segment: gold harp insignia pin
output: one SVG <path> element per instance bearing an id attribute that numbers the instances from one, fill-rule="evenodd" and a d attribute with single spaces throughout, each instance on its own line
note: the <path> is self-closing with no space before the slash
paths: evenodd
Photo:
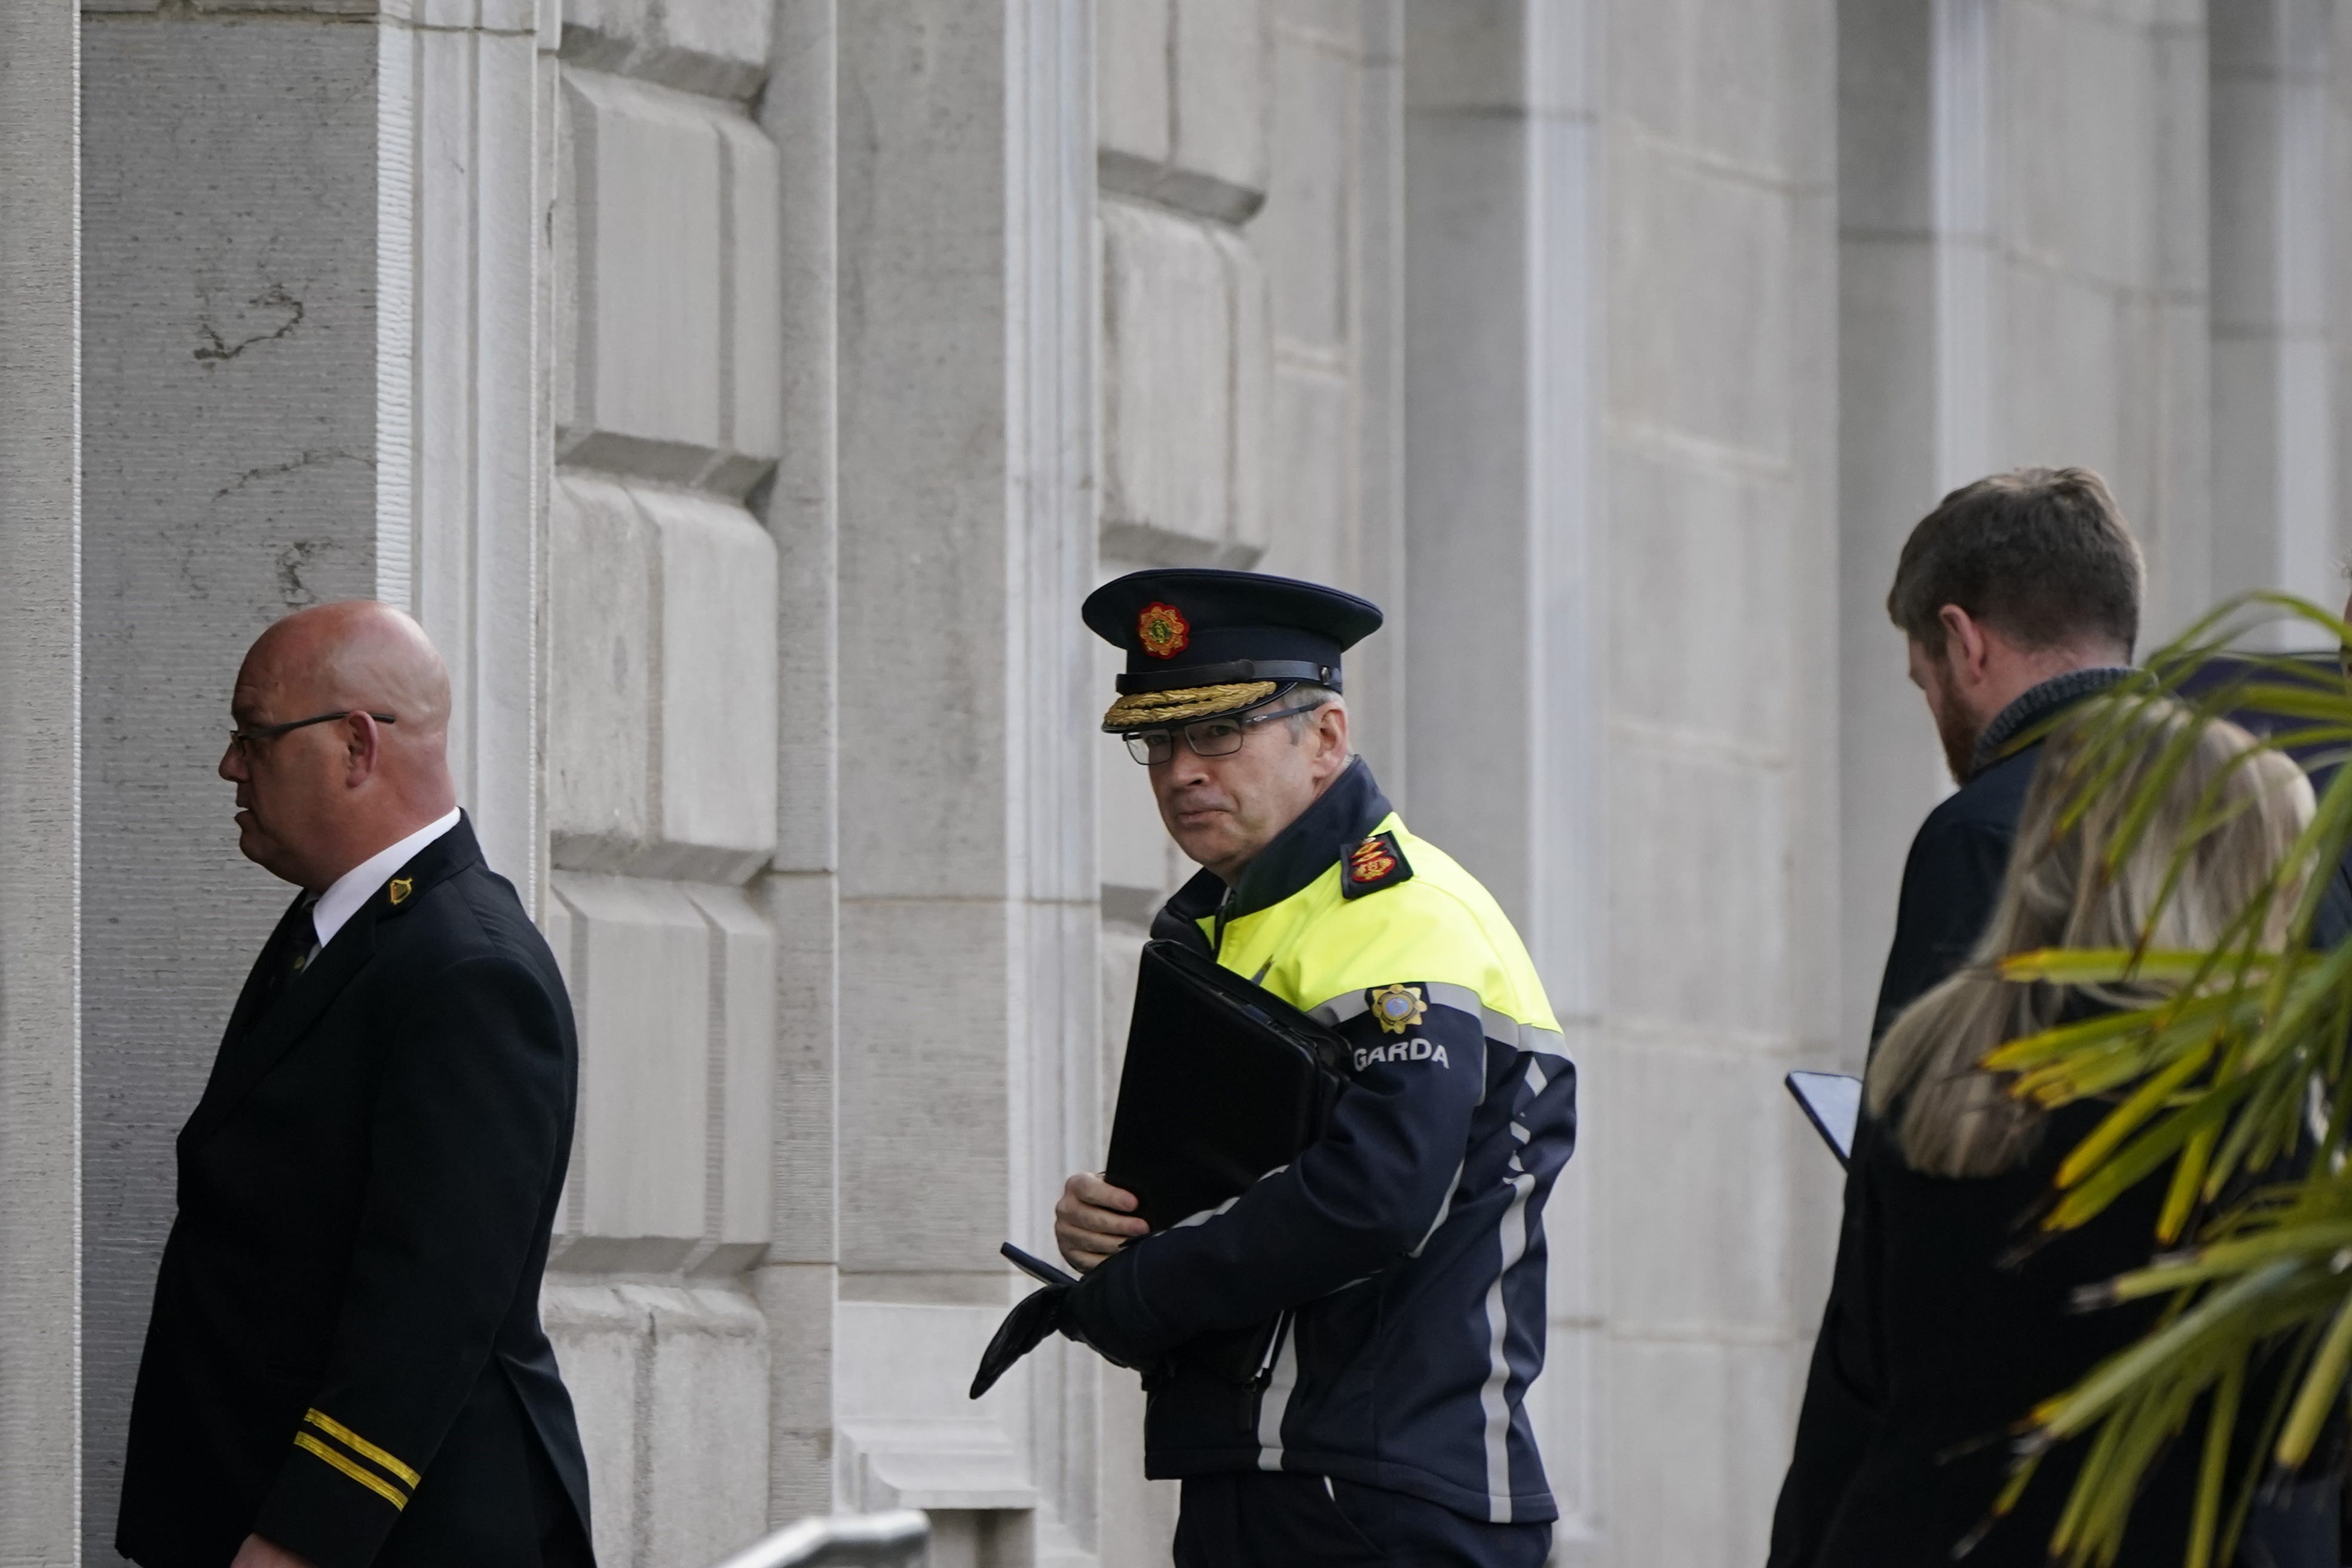
<path id="1" fill-rule="evenodd" d="M 1401 984 L 1376 990 L 1370 995 L 1371 1007 L 1383 1032 L 1401 1035 L 1423 1020 L 1427 1005 L 1417 990 Z"/>
<path id="2" fill-rule="evenodd" d="M 387 889 L 391 904 L 397 907 L 413 892 L 413 879 L 392 879 Z"/>

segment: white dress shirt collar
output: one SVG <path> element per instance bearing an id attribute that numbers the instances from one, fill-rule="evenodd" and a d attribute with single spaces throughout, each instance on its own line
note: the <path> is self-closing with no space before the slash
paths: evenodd
<path id="1" fill-rule="evenodd" d="M 448 814 L 387 847 L 342 875 L 320 897 L 310 911 L 318 942 L 322 949 L 395 870 L 457 825 L 462 811 L 453 808 Z"/>

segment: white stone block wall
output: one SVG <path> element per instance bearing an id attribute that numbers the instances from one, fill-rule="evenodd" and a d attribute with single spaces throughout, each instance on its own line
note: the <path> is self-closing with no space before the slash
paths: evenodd
<path id="1" fill-rule="evenodd" d="M 1609 773 L 1605 784 L 1612 932 L 1602 1085 L 1589 1105 L 1605 1141 L 1591 1175 L 1614 1353 L 1605 1392 L 1608 1518 L 1598 1558 L 1613 1563 L 1759 1559 L 1812 1333 L 1817 1276 L 1799 1227 L 1836 1205 L 1838 1173 L 1785 1105 L 1781 1072 L 1834 1047 L 1837 779 L 1834 647 L 1821 632 L 1834 617 L 1835 178 L 1833 5 L 1793 1 L 1756 8 L 1612 6 L 1607 19 L 1608 393 Z M 1696 1464 L 1671 1452 L 1676 1432 L 1699 1443 Z M 1709 1478 L 1695 1495 L 1679 1485 L 1695 1467 Z"/>
<path id="2" fill-rule="evenodd" d="M 1903 534 L 1949 484 L 2024 460 L 2105 468 L 2150 552 L 2153 636 L 2244 584 L 2329 595 L 2352 514 L 2352 5 L 2327 0 L 90 0 L 81 8 L 79 219 L 60 205 L 71 110 L 55 18 L 29 0 L 0 18 L 0 1160 L 20 1201 L 0 1223 L 0 1449 L 54 1461 L 0 1465 L 0 1542 L 29 1559 L 106 1562 L 126 1399 L 169 1203 L 168 1150 L 281 889 L 233 856 L 214 741 L 237 653 L 287 607 L 373 591 L 415 606 L 453 660 L 462 793 L 564 963 L 583 1032 L 579 1139 L 544 1308 L 582 1414 L 605 1562 L 697 1564 L 801 1513 L 909 1501 L 936 1510 L 939 1563 L 1164 1563 L 1175 1489 L 1143 1481 L 1135 1380 L 1056 1345 L 977 1405 L 962 1384 L 1016 1284 L 992 1254 L 1007 1235 L 1040 1249 L 1061 1175 L 1098 1160 L 1145 922 L 1188 868 L 1164 841 L 1141 773 L 1093 728 L 1118 660 L 1075 620 L 1092 584 L 1155 563 L 1261 566 L 1364 591 L 1391 619 L 1349 662 L 1360 742 L 1409 817 L 1490 882 L 1530 939 L 1582 1072 L 1583 1141 L 1551 1206 L 1551 1367 L 1532 1398 L 1564 1516 L 1559 1561 L 1644 1568 L 1759 1559 L 1834 1227 L 1835 1179 L 1775 1081 L 1790 1064 L 1858 1063 L 1903 850 L 1941 771 L 1881 602 Z M 76 1384 L 7 1375 L 7 1356 L 73 1334 Z M 67 241 L 79 245 L 79 368 L 62 336 Z"/>
<path id="3" fill-rule="evenodd" d="M 0 1188 L 11 1195 L 0 1207 L 0 1561 L 68 1562 L 79 1535 L 81 1393 L 77 1354 L 81 1271 L 80 944 L 80 538 L 78 172 L 73 124 L 79 108 L 79 15 L 67 0 L 45 0 L 0 14 Z"/>
<path id="4" fill-rule="evenodd" d="M 1881 606 L 1903 536 L 1945 489 L 1985 471 L 2028 462 L 2086 463 L 2107 474 L 2150 559 L 2147 644 L 2170 635 L 2222 594 L 2268 584 L 2330 600 L 2345 541 L 2344 256 L 2343 6 L 2329 4 L 2109 7 L 2048 3 L 1930 5 L 1918 2 L 1841 9 L 1839 47 L 1843 753 L 1847 792 L 1842 896 L 1844 1044 L 1853 1050 L 1865 1030 L 1904 843 L 1942 786 L 1942 771 Z"/>
<path id="5" fill-rule="evenodd" d="M 1807 697 L 1826 680 L 1832 374 L 1826 356 L 1832 169 L 1827 121 L 1807 111 L 1827 89 L 1829 6 L 1496 5 L 1407 14 L 1408 541 L 1413 564 L 1413 798 L 1423 831 L 1458 844 L 1527 931 L 1580 1063 L 1580 1147 L 1553 1201 L 1552 1364 L 1533 1396 L 1564 1514 L 1557 1552 L 1571 1563 L 1742 1562 L 1760 1556 L 1808 1323 L 1808 1279 L 1787 1255 L 1793 1199 L 1826 1189 L 1779 1105 L 1779 1074 L 1831 1034 L 1818 978 L 1835 970 L 1818 936 L 1834 898 L 1822 843 L 1831 816 L 1827 715 Z"/>
<path id="6" fill-rule="evenodd" d="M 568 1200 L 551 1259 L 546 1309 L 591 1451 L 597 1549 L 611 1563 L 707 1562 L 760 1534 L 769 1521 L 770 1330 L 749 1271 L 772 1242 L 776 1061 L 799 1020 L 778 1016 L 778 937 L 749 884 L 778 847 L 779 566 L 776 542 L 745 498 L 772 475 L 782 442 L 781 159 L 748 105 L 766 79 L 773 6 L 760 4 L 566 6 L 555 132 L 551 419 L 556 466 L 549 518 L 547 828 L 552 873 L 543 920 L 563 962 L 582 1030 L 581 1099 Z"/>
<path id="7" fill-rule="evenodd" d="M 2337 6 L 2324 0 L 2278 0 L 2273 4 L 2214 7 L 2209 43 L 2212 431 L 2212 483 L 2217 506 L 2225 500 L 2242 525 L 2215 539 L 2212 567 L 2217 594 L 2292 581 L 2326 584 L 2348 542 L 2336 507 L 2338 394 L 2332 319 L 2341 308 L 2331 282 L 2346 255 L 2330 222 L 2331 100 L 2337 76 Z"/>

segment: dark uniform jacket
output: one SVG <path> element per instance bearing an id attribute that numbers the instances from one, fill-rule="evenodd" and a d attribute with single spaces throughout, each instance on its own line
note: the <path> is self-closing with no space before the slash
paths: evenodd
<path id="1" fill-rule="evenodd" d="M 1154 1479 L 1262 1470 L 1301 1471 L 1418 1497 L 1480 1522 L 1538 1527 L 1557 1516 L 1522 1399 L 1543 1362 L 1545 1321 L 1544 1202 L 1573 1147 L 1575 1075 L 1531 963 L 1507 920 L 1481 886 L 1442 851 L 1408 833 L 1360 760 L 1254 861 L 1231 894 L 1206 872 L 1179 891 L 1155 924 L 1155 934 L 1188 942 L 1335 1027 L 1353 1047 L 1351 1072 L 1322 1139 L 1236 1199 L 1129 1247 L 1093 1270 L 1071 1297 L 1071 1314 L 1093 1342 L 1132 1364 L 1159 1363 L 1147 1385 L 1146 1470 Z M 1264 1345 L 1262 1361 L 1236 1367 L 1222 1334 Z"/>
<path id="2" fill-rule="evenodd" d="M 1933 809 L 1915 837 L 1903 872 L 1896 922 L 1874 1013 L 1872 1047 L 1905 1008 L 1963 964 L 1991 915 L 2041 747 L 2038 738 L 2003 752 L 2002 745 L 2122 676 L 2120 671 L 2086 671 L 2042 684 L 2024 694 L 1990 725 L 1978 748 L 1978 765 L 1965 784 Z M 1878 1426 L 1877 1389 L 1859 1370 L 1868 1319 L 1855 1277 L 1862 1255 L 1854 1189 L 1877 1129 L 1865 1111 L 1858 1127 L 1836 1265 L 1807 1382 L 1794 1449 L 1773 1521 L 1769 1568 L 1811 1568 L 1821 1562 L 1821 1543 Z"/>
<path id="3" fill-rule="evenodd" d="M 307 900 L 289 910 L 234 1011 L 205 1094 L 177 1140 L 178 1213 L 163 1255 L 133 1405 L 116 1543 L 145 1568 L 224 1568 L 250 1531 L 326 1567 L 538 1564 L 543 1541 L 586 1541 L 586 1473 L 572 1406 L 538 1316 L 538 1292 L 568 1161 L 577 1076 L 572 1014 L 553 958 L 509 883 L 488 869 L 465 820 L 418 853 L 269 1001 L 272 974 L 311 944 Z"/>
<path id="4" fill-rule="evenodd" d="M 2148 1260 L 2160 1191 L 2136 1189 L 2091 1227 L 2045 1247 L 2014 1270 L 1994 1267 L 2013 1249 L 2017 1224 L 2048 1189 L 2056 1164 L 2105 1110 L 2091 1104 L 2054 1114 L 2028 1161 L 1997 1178 L 1957 1182 L 1911 1172 L 1885 1128 L 1864 1110 L 1856 1130 L 1834 1274 L 1810 1368 L 1793 1452 L 1773 1521 L 1769 1568 L 1878 1568 L 1950 1562 L 1950 1548 L 1979 1523 L 2000 1486 L 2006 1446 L 1960 1447 L 2002 1434 L 2040 1400 L 2068 1387 L 2103 1356 L 2136 1340 L 2147 1325 L 2147 1308 L 2074 1314 L 2065 1305 L 2071 1284 L 2108 1278 Z M 1969 783 L 1932 811 L 1916 837 L 1904 870 L 1895 931 L 1877 1002 L 1872 1047 L 1905 1008 L 1965 963 L 1992 913 L 2041 748 L 2035 728 L 2130 672 L 2100 668 L 2061 677 L 2025 692 L 1986 730 Z M 2016 1514 L 1965 1559 L 1971 1563 L 2040 1563 L 2080 1456 L 2062 1449 L 2044 1465 Z M 2125 1563 L 2179 1561 L 2187 1518 L 2152 1501 L 2134 1526 Z M 2252 1529 L 2282 1542 L 2299 1524 L 2257 1509 Z M 2340 933 L 2342 900 L 2331 900 L 2319 925 Z M 2330 1561 L 2287 1550 L 2280 1563 Z M 2159 1490 L 2179 1479 L 2160 1469 L 2151 1479 Z"/>
<path id="5" fill-rule="evenodd" d="M 2083 1228 L 2052 1237 L 2020 1257 L 2021 1222 L 2051 1190 L 2059 1164 L 2112 1108 L 2092 1101 L 2053 1112 L 2024 1162 L 1995 1176 L 1958 1180 L 1919 1173 L 1903 1159 L 1890 1118 L 1860 1150 L 1847 1191 L 1855 1253 L 1845 1261 L 1853 1331 L 1842 1354 L 1841 1373 L 1871 1395 L 1872 1430 L 1807 1562 L 1813 1568 L 1946 1568 L 1955 1545 L 1985 1530 L 1962 1562 L 1969 1568 L 2045 1568 L 2050 1542 L 2089 1445 L 2073 1441 L 2052 1451 L 2009 1517 L 1986 1529 L 1990 1503 L 2007 1478 L 2012 1453 L 2005 1436 L 2028 1410 L 2145 1336 L 2167 1307 L 2160 1297 L 2086 1312 L 2074 1307 L 2074 1291 L 2147 1264 L 2170 1171 L 2153 1173 Z M 2207 1416 L 2202 1408 L 2149 1470 L 2126 1531 L 2116 1568 L 2179 1568 L 2189 1531 Z M 2267 1410 L 2278 1392 L 2274 1369 L 2258 1366 L 2245 1394 L 2245 1409 Z M 2265 1565 L 2334 1563 L 2333 1554 L 2253 1558 Z M 2252 1431 L 2242 1432 L 2232 1477 L 2243 1476 Z"/>

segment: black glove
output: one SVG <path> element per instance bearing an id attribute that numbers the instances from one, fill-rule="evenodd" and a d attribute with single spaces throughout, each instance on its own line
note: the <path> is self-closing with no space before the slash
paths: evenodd
<path id="1" fill-rule="evenodd" d="M 981 1398 L 1001 1377 L 1046 1337 L 1062 1327 L 1064 1303 L 1075 1287 L 1049 1284 L 1026 1297 L 1011 1310 L 986 1348 L 969 1393 L 971 1399 Z"/>
<path id="2" fill-rule="evenodd" d="M 1101 1294 L 1100 1268 L 1076 1285 L 1046 1285 L 1023 1300 L 1011 1310 L 985 1351 L 969 1394 L 977 1400 L 1018 1362 L 1055 1331 L 1093 1350 L 1115 1366 L 1129 1367 L 1137 1363 L 1108 1350 L 1087 1333 L 1081 1321 L 1087 1317 L 1085 1307 Z"/>

